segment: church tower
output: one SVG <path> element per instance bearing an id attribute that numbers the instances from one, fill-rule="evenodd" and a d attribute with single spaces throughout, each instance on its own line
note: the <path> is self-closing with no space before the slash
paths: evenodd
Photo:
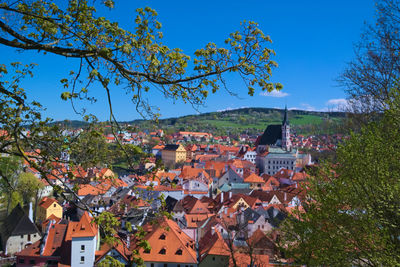
<path id="1" fill-rule="evenodd" d="M 282 148 L 288 151 L 291 150 L 291 146 L 292 146 L 290 138 L 290 128 L 287 111 L 287 106 L 285 106 L 284 117 L 282 123 Z"/>

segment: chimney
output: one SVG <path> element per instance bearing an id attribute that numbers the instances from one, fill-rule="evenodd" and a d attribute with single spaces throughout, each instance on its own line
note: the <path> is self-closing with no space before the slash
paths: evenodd
<path id="1" fill-rule="evenodd" d="M 229 191 L 229 199 L 233 198 L 232 197 L 232 193 L 233 192 Z"/>
<path id="2" fill-rule="evenodd" d="M 284 196 L 284 200 L 286 203 L 287 197 L 287 193 L 285 191 Z"/>
<path id="3" fill-rule="evenodd" d="M 215 227 L 213 226 L 212 225 L 211 230 L 212 235 L 216 234 L 215 233 Z"/>
<path id="4" fill-rule="evenodd" d="M 225 207 L 225 214 L 229 213 L 228 212 L 228 208 L 226 207 Z"/>
<path id="5" fill-rule="evenodd" d="M 33 215 L 32 202 L 30 202 L 29 205 L 29 215 L 28 215 L 30 220 L 31 220 L 32 223 L 34 223 L 33 219 Z"/>
<path id="6" fill-rule="evenodd" d="M 221 203 L 223 203 L 224 199 L 223 200 L 224 193 L 222 191 L 220 194 L 221 196 L 220 201 L 221 199 Z"/>

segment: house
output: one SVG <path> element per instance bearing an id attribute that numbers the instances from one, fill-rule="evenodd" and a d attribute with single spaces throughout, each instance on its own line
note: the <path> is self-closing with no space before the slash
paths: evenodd
<path id="1" fill-rule="evenodd" d="M 65 241 L 71 241 L 71 250 L 70 252 L 71 266 L 90 267 L 94 266 L 95 258 L 95 251 L 99 249 L 100 241 L 99 230 L 96 224 L 93 223 L 92 220 L 87 212 L 84 213 L 79 222 L 69 222 L 66 234 Z"/>
<path id="2" fill-rule="evenodd" d="M 227 183 L 228 185 L 234 183 L 243 183 L 243 179 L 240 175 L 230 168 L 228 168 L 228 169 L 225 173 L 220 176 L 216 182 L 218 188 L 219 188 L 225 184 Z"/>
<path id="3" fill-rule="evenodd" d="M 186 159 L 186 151 L 184 147 L 180 144 L 179 145 L 173 144 L 167 144 L 162 151 L 161 157 L 164 164 L 175 164 L 179 162 L 184 162 Z"/>
<path id="4" fill-rule="evenodd" d="M 37 215 L 37 219 L 38 223 L 41 223 L 46 220 L 52 215 L 53 215 L 58 218 L 62 218 L 63 216 L 63 209 L 61 205 L 54 199 L 52 198 L 44 197 L 40 202 L 38 205 Z"/>
<path id="5" fill-rule="evenodd" d="M 271 258 L 275 258 L 278 253 L 278 249 L 273 240 L 266 235 L 264 230 L 257 229 L 250 237 L 248 242 L 251 247 L 252 245 L 252 248 L 255 254 L 261 255 L 268 255 L 270 259 Z"/>
<path id="6" fill-rule="evenodd" d="M 250 189 L 262 189 L 264 187 L 265 183 L 265 181 L 259 176 L 254 173 L 252 173 L 244 179 L 244 183 L 248 183 L 250 187 Z"/>
<path id="7" fill-rule="evenodd" d="M 55 221 L 50 221 L 44 231 L 44 235 L 42 239 L 37 241 L 30 245 L 20 252 L 16 253 L 16 266 L 20 267 L 31 266 L 58 266 L 59 263 L 63 262 L 62 258 L 66 259 L 66 263 L 69 263 L 69 259 L 70 255 L 67 244 L 63 241 L 67 230 L 68 224 L 57 224 L 53 222 Z"/>
<path id="8" fill-rule="evenodd" d="M 109 256 L 117 260 L 126 266 L 129 265 L 130 259 L 132 253 L 127 246 L 127 245 L 124 241 L 118 240 L 118 242 L 116 242 L 112 245 L 108 244 L 110 243 L 105 243 L 101 246 L 99 251 L 96 251 L 96 257 L 95 264 L 96 266 L 100 263 L 108 256 Z"/>
<path id="9" fill-rule="evenodd" d="M 34 266 L 75 266 L 90 267 L 94 266 L 95 260 L 95 252 L 99 249 L 100 239 L 98 228 L 92 221 L 88 213 L 84 212 L 83 216 L 81 217 L 80 221 L 76 222 L 62 220 L 57 223 L 51 219 L 46 226 L 43 237 L 16 254 L 17 262 L 17 267 Z"/>
<path id="10" fill-rule="evenodd" d="M 40 232 L 33 222 L 32 218 L 28 217 L 20 205 L 18 204 L 6 218 L 3 223 L 0 231 L 1 235 L 2 246 L 4 250 L 6 255 L 13 255 L 18 252 L 25 248 L 25 246 L 33 243 L 37 241 L 41 238 Z"/>
<path id="11" fill-rule="evenodd" d="M 199 267 L 208 267 L 208 266 L 212 267 L 229 266 L 230 251 L 227 245 L 223 239 L 221 235 L 215 228 L 216 227 L 212 227 L 201 239 L 199 243 L 199 260 L 200 262 Z"/>

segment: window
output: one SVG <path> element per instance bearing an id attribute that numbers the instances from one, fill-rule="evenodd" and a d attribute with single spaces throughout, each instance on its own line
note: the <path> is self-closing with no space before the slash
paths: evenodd
<path id="1" fill-rule="evenodd" d="M 213 257 L 212 260 L 215 261 L 215 257 Z"/>
<path id="2" fill-rule="evenodd" d="M 178 255 L 182 255 L 182 249 L 178 249 L 175 254 Z"/>
<path id="3" fill-rule="evenodd" d="M 53 207 L 56 207 L 56 204 L 54 204 Z"/>
<path id="4" fill-rule="evenodd" d="M 38 235 L 34 234 L 33 237 L 36 237 Z"/>
<path id="5" fill-rule="evenodd" d="M 36 260 L 32 259 L 30 261 L 29 259 L 29 264 L 33 265 L 37 263 L 34 261 Z"/>
<path id="6" fill-rule="evenodd" d="M 23 235 L 21 235 L 21 238 L 23 238 Z"/>
<path id="7" fill-rule="evenodd" d="M 20 260 L 19 258 L 19 263 L 22 264 L 26 263 L 25 262 L 25 259 L 21 258 Z"/>
<path id="8" fill-rule="evenodd" d="M 32 235 L 28 234 L 28 239 L 26 240 L 31 241 L 31 236 Z"/>
<path id="9" fill-rule="evenodd" d="M 164 240 L 166 239 L 166 235 L 165 234 L 161 234 L 159 238 L 159 239 Z"/>
<path id="10" fill-rule="evenodd" d="M 164 264 L 164 267 L 167 267 L 168 265 L 169 264 Z"/>
<path id="11" fill-rule="evenodd" d="M 151 263 L 151 267 L 154 267 L 154 263 Z"/>
<path id="12" fill-rule="evenodd" d="M 146 249 L 145 248 L 144 253 L 149 254 L 151 250 L 150 249 Z"/>
<path id="13" fill-rule="evenodd" d="M 84 263 L 85 259 L 85 257 L 83 256 L 81 256 L 80 261 L 81 264 Z"/>
<path id="14" fill-rule="evenodd" d="M 85 245 L 81 245 L 81 251 L 85 251 Z"/>
<path id="15" fill-rule="evenodd" d="M 167 249 L 163 248 L 159 251 L 159 254 L 165 255 L 166 254 L 166 250 Z"/>

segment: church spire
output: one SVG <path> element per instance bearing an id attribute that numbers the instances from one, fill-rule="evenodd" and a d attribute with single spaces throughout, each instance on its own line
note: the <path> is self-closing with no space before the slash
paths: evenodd
<path id="1" fill-rule="evenodd" d="M 282 122 L 282 125 L 289 125 L 289 122 L 287 112 L 287 105 L 285 105 L 284 118 Z"/>
<path id="2" fill-rule="evenodd" d="M 287 107 L 285 104 L 284 118 L 282 122 L 282 148 L 286 150 L 287 151 L 291 150 L 291 146 L 292 146 L 290 138 L 290 127 L 288 117 Z"/>

